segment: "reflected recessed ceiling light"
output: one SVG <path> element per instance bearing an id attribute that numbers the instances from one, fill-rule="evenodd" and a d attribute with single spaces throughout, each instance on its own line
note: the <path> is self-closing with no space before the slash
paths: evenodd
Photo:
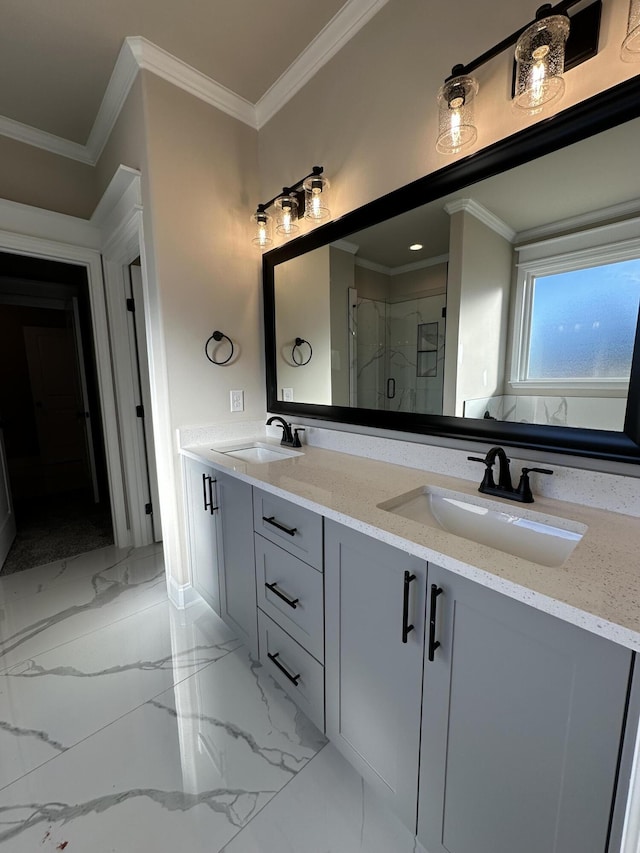
<path id="1" fill-rule="evenodd" d="M 419 243 L 414 243 L 409 246 L 410 251 L 417 251 L 423 248 L 423 245 Z"/>

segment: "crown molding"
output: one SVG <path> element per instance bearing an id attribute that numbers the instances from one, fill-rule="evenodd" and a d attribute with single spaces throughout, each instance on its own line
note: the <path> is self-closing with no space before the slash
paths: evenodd
<path id="1" fill-rule="evenodd" d="M 255 129 L 257 129 L 255 106 L 251 103 L 164 50 L 142 37 L 127 37 L 126 41 L 140 69 L 145 69 Z"/>
<path id="2" fill-rule="evenodd" d="M 444 210 L 450 215 L 457 212 L 464 211 L 475 217 L 489 228 L 511 243 L 513 243 L 516 237 L 516 232 L 506 223 L 486 208 L 473 199 L 464 198 L 456 200 L 445 205 Z"/>
<path id="3" fill-rule="evenodd" d="M 123 43 L 86 144 L 86 148 L 93 164 L 97 163 L 111 134 L 131 88 L 138 74 L 139 66 L 131 44 L 132 39 L 127 38 Z"/>
<path id="4" fill-rule="evenodd" d="M 339 240 L 330 244 L 332 247 L 348 253 L 354 256 L 359 250 L 359 245 L 353 243 L 346 240 Z"/>
<path id="5" fill-rule="evenodd" d="M 94 165 L 95 163 L 84 145 L 57 136 L 3 116 L 0 116 L 0 135 L 4 136 L 66 158 L 72 159 L 88 165 Z"/>
<path id="6" fill-rule="evenodd" d="M 89 165 L 95 165 L 100 158 L 139 70 L 145 69 L 201 100 L 257 130 L 265 124 L 386 4 L 389 0 L 350 0 L 255 105 L 141 36 L 130 36 L 124 40 L 88 139 L 85 145 L 64 139 L 0 115 L 0 134 L 16 140 Z"/>
<path id="7" fill-rule="evenodd" d="M 257 123 L 257 129 L 261 129 L 350 39 L 379 11 L 385 6 L 388 0 L 350 0 L 333 18 L 280 77 L 259 100 L 255 107 Z"/>

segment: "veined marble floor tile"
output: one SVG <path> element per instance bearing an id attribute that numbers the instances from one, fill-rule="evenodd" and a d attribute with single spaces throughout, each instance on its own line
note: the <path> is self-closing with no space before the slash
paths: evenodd
<path id="1" fill-rule="evenodd" d="M 0 673 L 0 788 L 12 782 L 193 673 L 238 648 L 240 642 L 203 601 L 180 613 L 167 600 L 52 650 L 25 660 Z"/>
<path id="2" fill-rule="evenodd" d="M 221 849 L 322 747 L 325 738 L 307 721 L 258 664 L 252 662 L 245 650 L 239 650 L 208 666 L 150 702 L 138 708 L 3 790 L 0 800 L 0 850 L 15 853 L 48 852 L 68 846 L 68 852 L 86 850 L 95 853 L 155 853 L 177 850 L 192 853 L 212 853 Z"/>
<path id="3" fill-rule="evenodd" d="M 166 584 L 162 553 L 140 554 L 134 551 L 124 562 L 78 577 L 72 582 L 51 586 L 44 595 L 32 595 L 21 597 L 7 605 L 0 606 L 0 670 L 88 633 L 166 599 Z"/>
<path id="4" fill-rule="evenodd" d="M 271 800 L 261 812 L 224 847 L 222 853 L 426 853 L 408 829 L 398 820 L 366 785 L 360 776 L 332 745 L 328 744 L 284 789 Z"/>
<path id="5" fill-rule="evenodd" d="M 99 549 L 5 576 L 0 575 L 0 607 L 12 604 L 16 599 L 31 595 L 45 595 L 52 586 L 58 586 L 98 572 L 109 572 L 113 576 L 119 568 L 126 572 L 127 561 L 141 559 L 149 556 L 162 554 L 162 543 L 155 543 L 141 548 L 118 548 L 114 545 Z"/>

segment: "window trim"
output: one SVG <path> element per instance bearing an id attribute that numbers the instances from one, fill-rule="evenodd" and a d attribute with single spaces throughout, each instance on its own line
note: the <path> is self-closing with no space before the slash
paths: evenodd
<path id="1" fill-rule="evenodd" d="M 530 346 L 531 318 L 534 284 L 535 278 L 640 258 L 640 218 L 589 230 L 591 235 L 598 231 L 604 242 L 588 248 L 570 249 L 571 244 L 580 241 L 586 232 L 578 232 L 539 243 L 516 247 L 515 252 L 521 259 L 516 262 L 516 282 L 513 319 L 513 337 L 511 351 L 511 368 L 507 382 L 509 388 L 520 393 L 524 391 L 547 391 L 551 395 L 564 391 L 573 392 L 575 396 L 590 396 L 592 392 L 605 392 L 603 396 L 622 397 L 628 395 L 629 377 L 601 379 L 570 379 L 528 380 L 526 374 Z M 638 236 L 628 239 L 615 240 L 616 235 L 628 234 L 630 224 Z M 546 253 L 552 248 L 566 250 L 550 254 Z"/>

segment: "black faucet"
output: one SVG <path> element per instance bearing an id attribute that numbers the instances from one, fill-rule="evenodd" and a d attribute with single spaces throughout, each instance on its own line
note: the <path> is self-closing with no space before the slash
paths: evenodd
<path id="1" fill-rule="evenodd" d="M 483 479 L 478 490 L 483 493 L 502 497 L 520 502 L 530 503 L 534 500 L 528 476 L 530 472 L 552 475 L 553 471 L 549 469 L 535 468 L 523 468 L 518 486 L 515 490 L 512 484 L 508 458 L 503 448 L 499 447 L 493 447 L 488 452 L 485 458 L 467 457 L 471 461 L 483 462 L 486 466 Z M 499 462 L 499 473 L 498 484 L 496 485 L 493 476 L 493 467 L 497 458 Z"/>
<path id="2" fill-rule="evenodd" d="M 302 446 L 299 435 L 299 431 L 304 431 L 300 428 L 296 429 L 292 432 L 291 425 L 279 416 L 272 416 L 267 420 L 266 425 L 271 425 L 274 421 L 278 421 L 283 430 L 281 445 L 293 447 L 300 447 Z"/>

